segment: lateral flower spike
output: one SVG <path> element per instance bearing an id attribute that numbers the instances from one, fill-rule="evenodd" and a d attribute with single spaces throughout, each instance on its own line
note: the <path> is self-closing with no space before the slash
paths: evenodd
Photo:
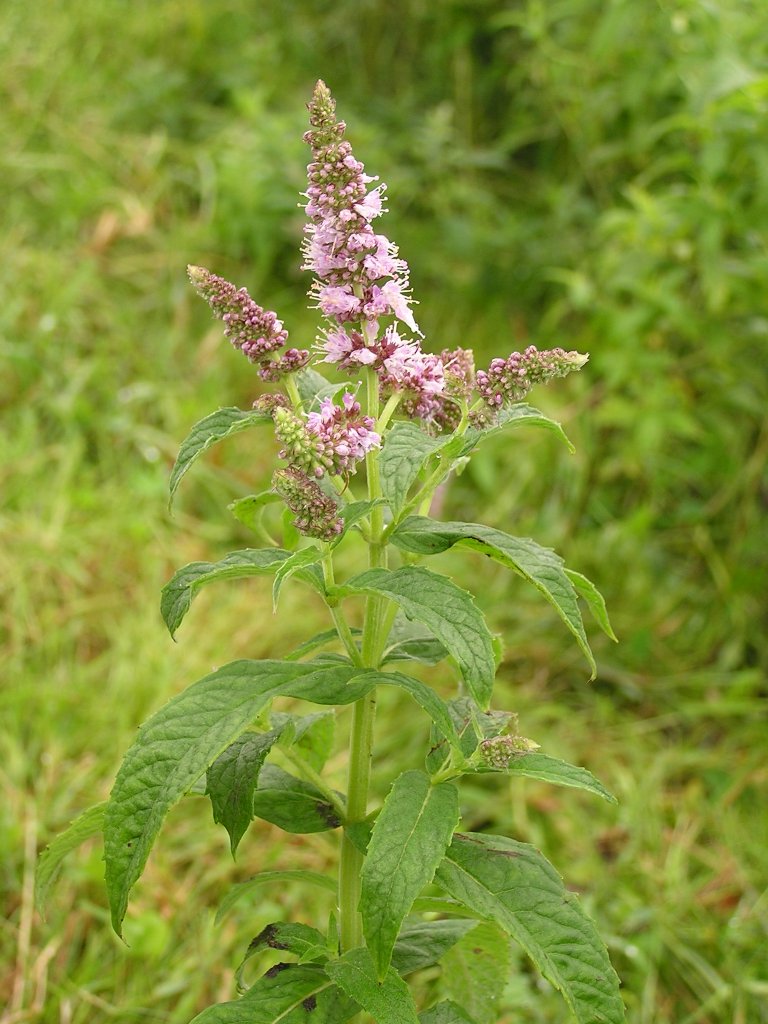
<path id="1" fill-rule="evenodd" d="M 513 352 L 507 359 L 493 358 L 487 371 L 478 371 L 476 378 L 477 390 L 491 408 L 499 408 L 505 404 L 521 401 L 535 384 L 544 383 L 553 378 L 564 377 L 585 365 L 589 358 L 588 354 L 571 351 L 566 352 L 562 348 L 540 351 L 534 346 L 529 346 L 523 353 Z"/>
<path id="2" fill-rule="evenodd" d="M 334 499 L 324 494 L 316 482 L 311 479 L 301 470 L 294 467 L 276 470 L 273 476 L 273 486 L 295 516 L 295 526 L 303 535 L 331 542 L 340 534 L 343 528 L 343 522 L 338 513 L 338 506 Z"/>
<path id="3" fill-rule="evenodd" d="M 259 374 L 264 381 L 273 382 L 307 364 L 310 357 L 309 351 L 290 348 L 275 361 L 270 355 L 285 346 L 289 334 L 275 312 L 266 310 L 255 302 L 245 288 L 238 289 L 235 285 L 202 267 L 190 265 L 187 269 L 190 281 L 199 295 L 207 301 L 214 315 L 225 324 L 224 333 L 234 347 L 243 353 L 253 363 L 260 365 Z"/>

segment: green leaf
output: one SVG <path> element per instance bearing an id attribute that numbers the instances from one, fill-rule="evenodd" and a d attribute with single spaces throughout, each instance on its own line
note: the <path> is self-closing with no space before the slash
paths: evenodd
<path id="1" fill-rule="evenodd" d="M 277 964 L 254 984 L 242 998 L 210 1007 L 194 1018 L 191 1024 L 329 1024 L 337 1022 L 341 1024 L 358 1012 L 359 1007 L 334 987 L 321 967 L 313 965 Z"/>
<path id="2" fill-rule="evenodd" d="M 272 422 L 271 416 L 251 410 L 243 410 L 233 407 L 219 409 L 195 424 L 183 442 L 171 473 L 169 485 L 169 508 L 172 503 L 179 483 L 196 459 L 216 443 L 231 435 L 253 426 Z"/>
<path id="3" fill-rule="evenodd" d="M 482 615 L 470 594 L 445 577 L 420 567 L 408 566 L 391 571 L 384 569 L 371 569 L 352 578 L 337 591 L 341 594 L 372 593 L 381 595 L 397 602 L 407 617 L 421 622 L 442 642 L 457 662 L 469 691 L 479 704 L 486 705 L 490 699 L 495 671 L 495 662 L 491 635 Z"/>
<path id="4" fill-rule="evenodd" d="M 282 501 L 281 496 L 274 491 L 270 490 L 254 495 L 250 495 L 236 500 L 227 506 L 228 509 L 239 522 L 254 532 L 259 533 L 261 529 L 261 523 L 264 510 L 267 505 Z"/>
<path id="5" fill-rule="evenodd" d="M 551 419 L 536 409 L 524 403 L 518 403 L 500 411 L 494 424 L 485 429 L 479 430 L 472 428 L 468 429 L 465 436 L 467 443 L 473 447 L 484 439 L 510 429 L 520 426 L 529 426 L 540 427 L 554 433 L 559 439 L 565 443 L 571 453 L 576 450 L 565 433 L 560 423 Z M 467 454 L 468 449 L 462 452 L 463 456 Z"/>
<path id="6" fill-rule="evenodd" d="M 562 620 L 574 636 L 591 667 L 593 679 L 596 672 L 596 665 L 586 636 L 574 586 L 566 573 L 563 561 L 555 552 L 527 538 L 517 538 L 485 525 L 456 522 L 438 522 L 427 517 L 411 516 L 402 522 L 391 536 L 392 542 L 406 551 L 421 554 L 432 554 L 442 552 L 455 545 L 461 545 L 486 555 L 511 569 L 533 584 L 553 606 Z"/>
<path id="7" fill-rule="evenodd" d="M 52 887 L 65 857 L 84 842 L 102 832 L 106 802 L 102 802 L 87 809 L 75 818 L 65 830 L 51 841 L 40 854 L 35 871 L 35 905 L 40 913 L 43 914 Z"/>
<path id="8" fill-rule="evenodd" d="M 300 962 L 314 962 L 328 959 L 325 936 L 316 929 L 305 924 L 277 922 L 267 925 L 250 943 L 235 973 L 235 982 L 239 991 L 244 990 L 243 974 L 248 963 L 262 948 L 285 951 L 297 956 Z"/>
<path id="9" fill-rule="evenodd" d="M 457 920 L 444 920 L 424 921 L 404 926 L 399 935 L 392 954 L 392 965 L 402 977 L 439 962 L 448 950 L 465 935 L 477 926 L 477 920 L 459 919 Z"/>
<path id="10" fill-rule="evenodd" d="M 412 769 L 400 775 L 393 785 L 376 820 L 361 874 L 360 909 L 366 943 L 375 963 L 379 978 L 384 978 L 390 965 L 392 950 L 404 919 L 411 909 L 414 900 L 431 881 L 449 843 L 459 819 L 458 790 L 449 782 L 433 785 L 426 773 Z"/>
<path id="11" fill-rule="evenodd" d="M 214 821 L 224 826 L 229 833 L 232 856 L 236 855 L 238 844 L 253 819 L 253 797 L 259 773 L 270 750 L 278 738 L 278 731 L 266 733 L 245 733 L 228 746 L 208 768 L 206 778 L 206 793 L 211 799 Z"/>
<path id="12" fill-rule="evenodd" d="M 336 961 L 331 961 L 324 966 L 327 974 L 346 994 L 357 1002 L 379 1024 L 418 1024 L 415 1005 L 407 985 L 390 966 L 382 982 L 378 979 L 374 963 L 367 949 L 356 949 L 346 953 Z"/>
<path id="13" fill-rule="evenodd" d="M 297 647 L 284 658 L 290 661 L 297 660 L 325 645 L 334 642 L 340 643 L 338 632 L 334 627 L 317 634 Z M 363 632 L 357 628 L 353 628 L 351 631 L 354 636 L 360 636 Z"/>
<path id="14" fill-rule="evenodd" d="M 295 552 L 277 567 L 272 590 L 273 612 L 277 611 L 280 590 L 285 581 L 310 565 L 314 565 L 324 557 L 324 552 L 318 546 L 312 545 Z"/>
<path id="15" fill-rule="evenodd" d="M 335 383 L 330 381 L 320 373 L 311 367 L 305 367 L 296 373 L 295 377 L 302 402 L 306 411 L 318 408 L 325 397 L 333 397 L 343 390 L 355 390 L 355 386 L 348 382 Z"/>
<path id="16" fill-rule="evenodd" d="M 477 834 L 457 834 L 437 872 L 436 880 L 445 891 L 471 909 L 498 923 L 528 954 L 537 968 L 562 994 L 579 1024 L 620 1024 L 625 1020 L 618 979 L 610 963 L 607 952 L 592 922 L 582 909 L 575 895 L 565 889 L 557 872 L 534 847 L 502 837 Z"/>
<path id="17" fill-rule="evenodd" d="M 379 682 L 399 687 L 409 694 L 429 715 L 437 731 L 457 752 L 461 754 L 461 744 L 447 703 L 428 686 L 420 681 L 401 673 L 384 673 L 379 678 Z"/>
<path id="18" fill-rule="evenodd" d="M 271 726 L 280 730 L 280 738 L 279 742 L 281 746 L 289 745 L 295 747 L 305 762 L 317 772 L 321 771 L 332 751 L 335 737 L 335 714 L 333 710 L 303 716 L 285 713 L 271 713 Z"/>
<path id="19" fill-rule="evenodd" d="M 335 879 L 314 871 L 298 870 L 279 870 L 263 872 L 241 883 L 234 885 L 223 898 L 216 914 L 215 923 L 220 923 L 227 913 L 239 902 L 257 891 L 261 886 L 276 883 L 283 885 L 294 882 L 305 883 L 324 889 L 336 895 L 337 891 L 337 884 Z"/>
<path id="20" fill-rule="evenodd" d="M 114 929 L 120 934 L 130 890 L 141 874 L 152 845 L 167 811 L 246 728 L 275 696 L 284 695 L 329 705 L 351 703 L 366 694 L 375 684 L 376 676 L 351 666 L 243 660 L 231 663 L 203 678 L 168 703 L 141 727 L 137 738 L 123 760 L 108 805 L 104 822 L 106 878 Z"/>
<path id="21" fill-rule="evenodd" d="M 207 584 L 225 579 L 241 579 L 256 576 L 273 575 L 284 562 L 292 557 L 289 551 L 277 548 L 253 549 L 248 548 L 232 552 L 216 563 L 206 562 L 193 562 L 179 569 L 161 591 L 161 613 L 171 636 L 175 635 L 199 590 Z M 309 565 L 297 571 L 296 576 L 322 594 L 324 590 L 322 573 L 317 566 Z"/>
<path id="22" fill-rule="evenodd" d="M 408 493 L 427 460 L 434 452 L 445 444 L 445 438 L 430 436 L 410 422 L 397 422 L 386 437 L 380 457 L 379 463 L 382 491 L 396 517 L 406 502 Z"/>
<path id="23" fill-rule="evenodd" d="M 419 1024 L 476 1024 L 459 1005 L 450 1000 L 444 1000 L 419 1015 Z"/>
<path id="24" fill-rule="evenodd" d="M 385 654 L 382 660 L 382 665 L 405 661 L 415 661 L 422 664 L 435 665 L 448 656 L 448 652 L 442 643 L 433 637 L 422 636 L 403 640 L 392 645 Z"/>
<path id="25" fill-rule="evenodd" d="M 558 785 L 584 790 L 599 796 L 610 803 L 617 804 L 616 797 L 609 791 L 586 769 L 544 754 L 532 752 L 515 759 L 502 772 L 510 776 L 516 775 L 530 777 Z"/>
<path id="26" fill-rule="evenodd" d="M 363 500 L 352 502 L 341 507 L 339 514 L 343 522 L 343 531 L 331 542 L 334 547 L 341 541 L 346 534 L 348 530 L 365 518 L 368 517 L 372 509 L 379 506 L 386 505 L 386 501 L 382 499 L 375 499 L 371 500 Z"/>
<path id="27" fill-rule="evenodd" d="M 566 568 L 565 572 L 579 595 L 585 600 L 596 622 L 607 636 L 614 641 L 619 642 L 612 628 L 608 615 L 604 598 L 595 585 L 586 577 L 580 573 Z"/>
<path id="28" fill-rule="evenodd" d="M 462 435 L 454 434 L 432 437 L 412 423 L 396 423 L 387 437 L 380 458 L 382 490 L 395 516 L 399 515 L 406 503 L 410 489 L 434 455 L 444 462 L 446 476 L 458 460 L 465 459 L 482 440 L 499 432 L 519 426 L 537 426 L 553 432 L 573 451 L 573 447 L 560 425 L 537 410 L 525 404 L 516 404 L 500 412 L 493 426 L 484 430 L 469 429 Z"/>
<path id="29" fill-rule="evenodd" d="M 479 925 L 468 935 L 455 944 L 447 953 L 442 963 L 443 986 L 447 995 L 461 999 L 463 1006 L 478 1024 L 496 1024 L 499 1018 L 499 1001 L 508 980 L 511 966 L 510 938 L 496 925 L 486 922 Z"/>
<path id="30" fill-rule="evenodd" d="M 341 823 L 334 809 L 326 800 L 322 792 L 309 783 L 294 777 L 275 765 L 266 764 L 259 774 L 257 787 L 253 799 L 253 814 L 276 825 L 289 833 L 306 834 L 327 831 L 337 828 Z"/>

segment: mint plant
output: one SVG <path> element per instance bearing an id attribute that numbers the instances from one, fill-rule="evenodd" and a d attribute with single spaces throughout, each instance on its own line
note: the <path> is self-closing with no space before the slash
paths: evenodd
<path id="1" fill-rule="evenodd" d="M 273 428 L 281 461 L 268 491 L 235 500 L 229 509 L 263 544 L 181 567 L 163 590 L 160 610 L 173 636 L 202 588 L 219 580 L 270 577 L 275 608 L 283 586 L 293 579 L 318 594 L 328 612 L 329 627 L 280 660 L 235 660 L 196 682 L 145 722 L 122 764 L 108 802 L 83 814 L 43 856 L 37 884 L 42 898 L 64 853 L 86 836 L 102 830 L 113 929 L 120 935 L 128 901 L 170 807 L 191 792 L 209 796 L 215 821 L 226 828 L 234 856 L 255 816 L 293 833 L 338 832 L 338 879 L 292 869 L 265 872 L 231 890 L 222 911 L 273 882 L 322 886 L 335 897 L 329 924 L 262 920 L 237 973 L 239 996 L 200 1012 L 196 1024 L 374 1021 L 384 1024 L 493 1024 L 513 939 L 563 997 L 576 1022 L 614 1024 L 625 1018 L 617 979 L 594 925 L 540 851 L 511 837 L 459 831 L 461 778 L 500 772 L 582 789 L 612 802 L 613 796 L 586 770 L 551 757 L 520 733 L 516 715 L 490 706 L 500 649 L 472 595 L 439 571 L 439 554 L 454 547 L 491 558 L 533 585 L 556 611 L 595 671 L 579 605 L 582 597 L 604 631 L 613 637 L 603 601 L 595 586 L 546 547 L 481 524 L 439 521 L 429 514 L 436 493 L 491 434 L 543 427 L 569 443 L 559 424 L 523 402 L 533 386 L 583 367 L 586 355 L 531 347 L 476 371 L 471 349 L 425 353 L 412 307 L 406 261 L 373 224 L 384 211 L 384 187 L 366 174 L 352 151 L 326 85 L 318 81 L 311 102 L 304 267 L 315 276 L 310 293 L 326 324 L 312 348 L 291 348 L 282 322 L 236 286 L 201 267 L 189 267 L 190 281 L 271 391 L 257 398 L 252 409 L 222 408 L 198 422 L 184 442 L 170 478 L 171 501 L 191 465 L 211 446 L 246 428 Z M 394 778 L 381 808 L 368 806 L 377 688 L 401 688 L 425 715 L 430 729 L 425 759 Z M 333 741 L 334 708 L 351 707 L 347 791 L 339 794 L 322 775 Z M 342 579 L 336 554 L 355 534 L 363 536 L 368 564 Z M 454 695 L 446 700 L 416 675 L 419 664 L 445 666 L 443 679 L 456 678 Z M 287 957 L 248 986 L 261 952 L 278 950 Z M 279 697 L 320 707 L 303 715 L 274 706 Z M 441 981 L 419 984 L 420 971 L 446 963 Z M 344 378 L 331 382 L 318 366 Z"/>

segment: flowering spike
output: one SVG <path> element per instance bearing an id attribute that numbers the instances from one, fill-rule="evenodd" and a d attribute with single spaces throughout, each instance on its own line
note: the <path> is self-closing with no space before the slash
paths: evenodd
<path id="1" fill-rule="evenodd" d="M 354 157 L 350 144 L 344 139 L 345 123 L 335 120 L 335 103 L 326 85 L 318 81 L 309 108 L 311 129 L 303 136 L 312 149 L 312 161 L 309 165 L 306 212 L 310 222 L 306 229 L 303 268 L 313 271 L 317 279 L 311 291 L 324 315 L 340 324 L 364 321 L 373 324 L 381 315 L 393 315 L 419 334 L 408 296 L 408 266 L 397 254 L 397 249 L 386 237 L 373 231 L 372 221 L 384 212 L 384 184 L 367 189 L 376 179 L 364 174 L 364 165 Z"/>
<path id="2" fill-rule="evenodd" d="M 498 357 L 492 361 L 487 371 L 478 371 L 475 383 L 480 394 L 492 408 L 497 408 L 508 402 L 516 402 L 522 400 L 535 384 L 543 383 L 553 378 L 565 376 L 571 372 L 580 369 L 588 360 L 588 355 L 573 351 L 567 352 L 560 348 L 540 351 L 534 346 L 530 346 L 522 353 L 514 352 L 505 360 Z"/>
<path id="3" fill-rule="evenodd" d="M 323 493 L 318 484 L 296 467 L 289 467 L 275 471 L 273 477 L 273 485 L 295 517 L 295 526 L 303 535 L 329 541 L 335 539 L 343 530 L 343 522 L 338 514 L 338 507 L 334 499 Z"/>
<path id="4" fill-rule="evenodd" d="M 239 349 L 251 362 L 260 364 L 259 374 L 263 380 L 272 382 L 302 367 L 309 361 L 310 354 L 307 350 L 290 349 L 275 360 L 270 355 L 285 345 L 288 335 L 276 313 L 264 309 L 253 300 L 245 288 L 238 289 L 235 285 L 202 267 L 188 266 L 188 275 L 194 288 L 209 304 L 215 316 L 225 323 L 225 335 L 235 348 Z"/>

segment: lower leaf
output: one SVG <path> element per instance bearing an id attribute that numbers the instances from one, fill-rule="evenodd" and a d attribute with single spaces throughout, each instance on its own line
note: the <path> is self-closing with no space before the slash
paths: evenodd
<path id="1" fill-rule="evenodd" d="M 359 1006 L 336 987 L 320 967 L 311 965 L 292 965 L 283 963 L 275 966 L 253 985 L 242 998 L 210 1007 L 195 1017 L 191 1024 L 343 1024 L 359 1011 Z"/>
<path id="2" fill-rule="evenodd" d="M 625 1019 L 618 978 L 610 963 L 607 952 L 591 920 L 582 909 L 575 895 L 567 891 L 555 869 L 534 847 L 504 837 L 473 834 L 456 834 L 435 879 L 443 889 L 466 906 L 499 924 L 527 953 L 543 976 L 561 992 L 579 1024 L 621 1024 Z"/>
<path id="3" fill-rule="evenodd" d="M 356 949 L 344 954 L 341 958 L 325 965 L 326 973 L 349 997 L 353 999 L 380 1024 L 418 1024 L 416 1008 L 408 986 L 391 966 L 383 979 L 379 981 L 374 963 L 367 949 Z"/>
<path id="4" fill-rule="evenodd" d="M 131 888 L 140 875 L 167 811 L 193 785 L 229 744 L 238 737 L 273 698 L 279 695 L 308 699 L 320 704 L 348 704 L 362 697 L 375 685 L 375 676 L 352 666 L 285 663 L 278 661 L 238 661 L 225 666 L 178 695 L 141 727 L 137 738 L 123 760 L 107 807 L 104 824 L 106 880 L 114 929 L 119 935 Z"/>

